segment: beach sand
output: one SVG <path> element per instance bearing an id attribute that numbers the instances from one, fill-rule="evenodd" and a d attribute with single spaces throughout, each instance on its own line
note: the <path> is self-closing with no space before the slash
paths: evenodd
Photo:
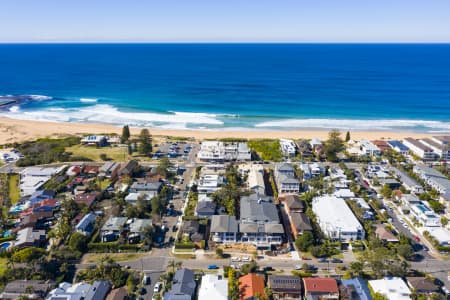
<path id="1" fill-rule="evenodd" d="M 4 118 L 0 118 L 0 144 L 4 144 L 29 140 L 45 137 L 55 137 L 67 135 L 76 135 L 110 133 L 121 133 L 123 127 L 97 124 L 50 122 L 22 120 Z M 308 139 L 313 138 L 326 139 L 328 134 L 328 130 L 309 130 L 263 131 L 249 130 L 245 131 L 209 130 L 172 130 L 149 128 L 151 134 L 155 136 L 163 136 L 191 137 L 197 140 L 219 138 L 288 138 L 293 139 L 306 138 Z M 356 140 L 365 139 L 401 139 L 405 137 L 421 138 L 436 135 L 423 133 L 379 131 L 378 132 L 358 131 L 351 131 L 351 137 Z M 130 128 L 132 134 L 138 134 L 142 128 Z M 345 132 L 342 133 L 344 138 Z"/>

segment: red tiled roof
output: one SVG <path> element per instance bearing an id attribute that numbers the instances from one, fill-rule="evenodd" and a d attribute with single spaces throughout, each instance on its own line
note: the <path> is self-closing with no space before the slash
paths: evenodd
<path id="1" fill-rule="evenodd" d="M 240 299 L 243 300 L 255 297 L 258 295 L 263 296 L 265 295 L 264 289 L 265 287 L 264 278 L 253 273 L 250 273 L 250 274 L 243 276 L 239 278 L 239 288 L 241 292 L 241 294 Z"/>
<path id="2" fill-rule="evenodd" d="M 98 195 L 94 192 L 92 193 L 86 193 L 80 194 L 75 196 L 74 201 L 78 203 L 83 203 L 90 207 L 91 205 L 95 200 L 97 196 Z"/>
<path id="3" fill-rule="evenodd" d="M 303 281 L 304 281 L 305 291 L 306 293 L 311 292 L 323 292 L 334 293 L 338 293 L 338 288 L 336 280 L 332 278 L 304 278 Z"/>

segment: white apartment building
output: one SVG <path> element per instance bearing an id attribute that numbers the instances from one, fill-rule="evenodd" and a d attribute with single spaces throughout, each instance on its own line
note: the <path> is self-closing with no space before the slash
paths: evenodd
<path id="1" fill-rule="evenodd" d="M 445 194 L 446 192 L 450 191 L 450 181 L 446 176 L 434 169 L 429 167 L 417 165 L 413 167 L 413 171 L 417 174 L 429 185 L 433 188 L 440 192 L 441 194 Z"/>
<path id="2" fill-rule="evenodd" d="M 231 161 L 235 160 L 240 161 L 247 161 L 251 160 L 251 152 L 246 143 L 238 142 L 240 143 L 226 143 L 219 141 L 203 141 L 201 145 L 200 149 L 197 155 L 198 159 L 205 161 Z"/>
<path id="3" fill-rule="evenodd" d="M 343 199 L 330 195 L 324 195 L 326 196 L 314 197 L 312 204 L 312 210 L 316 215 L 318 223 L 323 233 L 333 240 L 339 240 L 345 242 L 357 240 L 361 240 L 365 238 L 365 233 L 364 229 L 352 212 Z"/>
<path id="4" fill-rule="evenodd" d="M 287 139 L 280 139 L 279 141 L 282 152 L 284 156 L 291 157 L 296 155 L 296 146 L 294 142 L 294 141 Z"/>
<path id="5" fill-rule="evenodd" d="M 439 216 L 433 212 L 433 210 L 427 205 L 423 202 L 422 201 L 419 203 L 415 203 L 410 205 L 411 213 L 417 220 L 425 226 L 432 227 L 436 227 L 441 226 L 441 221 Z"/>
<path id="6" fill-rule="evenodd" d="M 361 156 L 362 155 L 371 156 L 377 156 L 381 155 L 381 150 L 374 144 L 370 141 L 366 140 L 361 140 L 359 143 Z"/>
<path id="7" fill-rule="evenodd" d="M 411 138 L 405 138 L 403 141 L 404 145 L 408 147 L 413 153 L 421 158 L 421 159 L 426 160 L 434 160 L 436 156 L 436 155 L 432 149 L 415 139 Z"/>
<path id="8" fill-rule="evenodd" d="M 445 160 L 449 160 L 450 158 L 450 136 L 435 136 L 431 138 L 425 138 L 419 141 L 422 143 L 426 146 L 432 149 L 441 159 Z"/>

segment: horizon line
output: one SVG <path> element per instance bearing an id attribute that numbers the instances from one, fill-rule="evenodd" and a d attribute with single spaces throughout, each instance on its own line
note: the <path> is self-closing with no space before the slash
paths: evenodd
<path id="1" fill-rule="evenodd" d="M 442 45 L 450 44 L 450 41 L 0 41 L 0 44 L 4 45 L 11 44 L 390 44 L 394 45 L 399 44 L 406 44 L 425 45 L 429 44 Z"/>

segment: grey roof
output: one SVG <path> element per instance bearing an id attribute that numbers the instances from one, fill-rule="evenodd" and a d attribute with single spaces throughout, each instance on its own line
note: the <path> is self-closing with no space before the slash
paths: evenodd
<path id="1" fill-rule="evenodd" d="M 288 293 L 301 294 L 302 281 L 300 277 L 291 275 L 269 275 L 268 278 L 268 284 L 274 293 Z"/>
<path id="2" fill-rule="evenodd" d="M 197 204 L 196 208 L 196 212 L 199 213 L 209 213 L 213 214 L 214 213 L 216 209 L 216 205 L 215 202 L 211 201 L 199 201 Z"/>
<path id="3" fill-rule="evenodd" d="M 159 191 L 160 187 L 161 189 L 162 183 L 160 182 L 135 182 L 131 185 L 130 190 L 143 191 Z"/>
<path id="4" fill-rule="evenodd" d="M 116 162 L 112 161 L 108 161 L 99 168 L 99 172 L 101 173 L 105 173 L 112 172 L 115 168 L 119 167 L 119 164 Z"/>
<path id="5" fill-rule="evenodd" d="M 275 168 L 277 171 L 286 172 L 294 172 L 295 170 L 292 164 L 288 163 L 278 163 Z"/>
<path id="6" fill-rule="evenodd" d="M 279 177 L 278 182 L 284 184 L 298 184 L 300 183 L 299 180 L 293 177 L 285 175 L 286 174 L 280 174 Z"/>
<path id="7" fill-rule="evenodd" d="M 224 215 L 215 215 L 211 217 L 211 226 L 210 231 L 212 232 L 216 232 L 220 233 L 223 232 L 227 233 L 228 232 L 232 232 L 234 233 L 238 232 L 238 224 L 236 219 L 234 216 Z"/>
<path id="8" fill-rule="evenodd" d="M 187 269 L 181 269 L 176 271 L 173 280 L 172 289 L 164 295 L 164 299 L 191 299 L 195 292 L 196 284 L 194 278 L 194 271 Z M 190 298 L 186 298 L 187 295 Z"/>
<path id="9" fill-rule="evenodd" d="M 2 293 L 9 294 L 26 294 L 27 289 L 28 287 L 32 287 L 34 291 L 34 293 L 38 294 L 42 294 L 43 297 L 54 283 L 53 281 L 33 280 L 16 280 L 9 282 L 5 287 Z"/>
<path id="10" fill-rule="evenodd" d="M 272 197 L 255 194 L 245 197 L 241 197 L 240 204 L 240 210 L 241 222 L 256 222 L 254 223 L 261 222 L 265 223 L 266 222 L 279 223 L 279 218 L 277 209 L 273 201 Z"/>
<path id="11" fill-rule="evenodd" d="M 113 217 L 109 218 L 102 228 L 103 231 L 119 231 L 123 225 L 124 225 L 127 220 L 127 218 L 125 217 Z"/>
<path id="12" fill-rule="evenodd" d="M 290 210 L 302 210 L 305 208 L 304 205 L 303 201 L 300 199 L 298 195 L 287 195 L 284 197 L 286 205 L 288 206 Z"/>
<path id="13" fill-rule="evenodd" d="M 107 281 L 95 281 L 92 285 L 87 294 L 86 295 L 85 300 L 104 300 L 109 291 L 110 291 L 111 287 L 110 283 Z"/>
<path id="14" fill-rule="evenodd" d="M 391 168 L 399 179 L 406 185 L 410 187 L 415 186 L 420 186 L 420 185 L 417 181 L 413 179 L 408 175 L 398 168 L 393 167 Z"/>
<path id="15" fill-rule="evenodd" d="M 149 226 L 152 226 L 152 220 L 150 219 L 134 219 L 132 223 L 129 225 L 129 229 L 130 233 L 139 233 L 143 232 L 144 229 Z"/>
<path id="16" fill-rule="evenodd" d="M 312 227 L 309 218 L 305 215 L 307 214 L 303 213 L 292 212 L 291 214 L 291 218 L 294 225 L 297 230 L 302 231 L 311 231 L 312 229 Z"/>
<path id="17" fill-rule="evenodd" d="M 283 234 L 284 232 L 283 226 L 280 224 L 271 224 L 265 223 L 267 224 L 246 223 L 241 223 L 239 227 L 239 231 L 242 233 L 258 233 L 279 234 Z"/>
<path id="18" fill-rule="evenodd" d="M 195 233 L 199 231 L 199 221 L 197 220 L 188 220 L 183 223 L 182 229 L 183 233 L 187 233 L 191 234 Z"/>

